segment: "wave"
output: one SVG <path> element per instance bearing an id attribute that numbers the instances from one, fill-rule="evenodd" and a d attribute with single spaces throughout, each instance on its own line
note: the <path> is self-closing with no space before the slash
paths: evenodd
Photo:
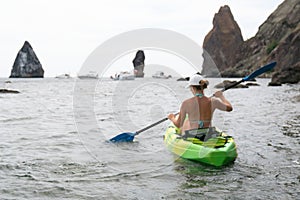
<path id="1" fill-rule="evenodd" d="M 21 121 L 34 119 L 34 118 L 29 116 L 27 117 L 17 117 L 6 119 L 4 119 L 0 120 L 0 122 L 7 123 L 8 122 Z"/>

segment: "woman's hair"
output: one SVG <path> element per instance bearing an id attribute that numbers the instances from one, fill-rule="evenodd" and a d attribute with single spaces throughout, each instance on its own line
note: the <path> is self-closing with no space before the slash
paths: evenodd
<path id="1" fill-rule="evenodd" d="M 199 84 L 201 85 L 193 86 L 194 87 L 198 90 L 202 90 L 206 88 L 207 88 L 208 84 L 209 86 L 209 81 L 207 80 L 200 80 Z"/>

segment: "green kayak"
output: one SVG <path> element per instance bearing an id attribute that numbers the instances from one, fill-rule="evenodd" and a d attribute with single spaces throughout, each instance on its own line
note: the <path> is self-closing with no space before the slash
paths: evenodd
<path id="1" fill-rule="evenodd" d="M 187 136 L 180 136 L 180 129 L 176 127 L 172 122 L 167 129 L 164 138 L 164 142 L 168 149 L 175 154 L 183 158 L 215 166 L 222 166 L 232 162 L 236 159 L 237 155 L 236 145 L 232 137 L 228 136 L 220 130 L 216 128 L 199 129 L 197 134 L 195 137 Z M 207 133 L 211 132 L 211 129 L 213 129 L 214 136 L 203 139 L 200 138 L 199 135 L 210 135 Z"/>

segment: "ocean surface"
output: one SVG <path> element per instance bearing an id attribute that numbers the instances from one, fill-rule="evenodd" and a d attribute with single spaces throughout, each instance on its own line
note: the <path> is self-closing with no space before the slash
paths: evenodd
<path id="1" fill-rule="evenodd" d="M 280 87 L 267 87 L 269 79 L 256 79 L 259 85 L 244 89 L 231 89 L 223 93 L 235 108 L 231 113 L 215 112 L 213 124 L 234 137 L 237 144 L 238 157 L 234 163 L 224 167 L 217 168 L 178 158 L 166 149 L 163 142 L 164 131 L 168 125 L 167 121 L 137 135 L 133 143 L 115 144 L 106 141 L 123 132 L 134 132 L 165 117 L 169 113 L 177 111 L 182 101 L 191 96 L 190 90 L 185 89 L 186 82 L 178 82 L 175 78 L 164 80 L 150 78 L 138 79 L 131 81 L 112 81 L 108 79 L 91 80 L 45 78 L 41 79 L 8 79 L 1 78 L 0 87 L 21 91 L 19 94 L 0 94 L 0 199 L 300 199 L 300 85 L 284 85 Z M 211 95 L 214 90 L 213 86 L 222 80 L 211 79 L 206 95 Z"/>

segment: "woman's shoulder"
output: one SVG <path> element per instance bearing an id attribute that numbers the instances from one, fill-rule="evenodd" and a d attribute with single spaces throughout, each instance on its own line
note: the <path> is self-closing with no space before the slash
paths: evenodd
<path id="1" fill-rule="evenodd" d="M 184 103 L 188 103 L 193 101 L 197 98 L 196 97 L 193 97 L 186 99 L 182 102 Z"/>
<path id="2" fill-rule="evenodd" d="M 185 99 L 182 103 L 182 106 L 185 107 L 191 104 L 194 100 L 193 101 L 194 97 L 190 97 L 192 98 Z"/>

